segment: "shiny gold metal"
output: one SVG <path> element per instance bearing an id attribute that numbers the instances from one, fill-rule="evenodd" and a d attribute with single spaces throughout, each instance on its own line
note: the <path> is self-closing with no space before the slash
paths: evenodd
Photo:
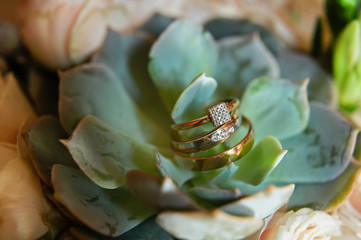
<path id="1" fill-rule="evenodd" d="M 173 138 L 172 142 L 172 146 L 175 151 L 187 153 L 193 153 L 201 151 L 206 150 L 219 144 L 227 140 L 240 126 L 243 119 L 241 120 L 238 115 L 233 114 L 230 121 L 229 121 L 207 134 L 198 138 L 186 141 L 180 141 Z"/>
<path id="2" fill-rule="evenodd" d="M 207 115 L 202 117 L 185 123 L 174 124 L 171 126 L 173 131 L 185 130 L 199 126 L 208 123 L 212 121 L 210 114 Z M 234 98 L 235 99 L 227 99 L 226 101 L 222 101 L 225 103 L 228 110 L 228 112 L 233 112 L 239 104 L 239 100 Z"/>
<path id="3" fill-rule="evenodd" d="M 190 157 L 190 154 L 184 154 L 174 149 L 174 153 L 183 161 L 184 161 L 184 165 L 192 170 L 197 171 L 202 171 L 211 170 L 223 167 L 231 162 L 237 161 L 247 153 L 249 152 L 253 145 L 254 141 L 254 137 L 252 124 L 249 119 L 244 116 L 241 117 L 246 121 L 242 121 L 242 125 L 248 125 L 248 131 L 245 137 L 238 143 L 234 146 L 229 149 L 217 154 L 209 156 L 199 157 Z"/>

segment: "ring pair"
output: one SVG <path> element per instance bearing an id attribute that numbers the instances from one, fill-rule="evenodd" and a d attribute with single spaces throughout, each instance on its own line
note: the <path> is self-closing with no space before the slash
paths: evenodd
<path id="1" fill-rule="evenodd" d="M 196 171 L 201 171 L 210 170 L 222 167 L 232 161 L 236 161 L 246 154 L 250 150 L 253 145 L 254 137 L 250 120 L 244 116 L 239 116 L 237 113 L 237 108 L 239 104 L 239 99 L 227 99 L 208 108 L 208 115 L 202 117 L 191 121 L 172 125 L 172 148 L 174 152 L 182 161 L 184 166 Z M 213 123 L 213 129 L 209 130 L 209 132 L 201 134 L 201 136 L 193 137 L 186 139 L 185 140 L 181 133 L 186 130 L 190 131 L 209 123 Z M 240 127 L 247 128 L 245 136 L 237 139 L 237 143 L 231 147 L 227 147 L 226 144 L 222 144 L 234 134 Z"/>

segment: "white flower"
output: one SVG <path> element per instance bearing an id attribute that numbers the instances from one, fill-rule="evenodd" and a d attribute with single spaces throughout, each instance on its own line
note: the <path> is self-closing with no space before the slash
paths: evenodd
<path id="1" fill-rule="evenodd" d="M 333 215 L 339 219 L 342 223 L 342 227 L 343 239 L 361 240 L 361 215 L 352 205 L 349 201 L 346 201 L 343 205 L 333 212 Z"/>
<path id="2" fill-rule="evenodd" d="M 143 22 L 152 14 L 155 7 L 151 4 L 139 4 L 143 1 L 111 0 L 28 0 L 25 9 L 25 17 L 23 22 L 22 31 L 24 41 L 31 52 L 39 61 L 51 68 L 57 69 L 58 68 L 63 69 L 79 63 L 85 60 L 92 53 L 101 46 L 105 37 L 108 28 L 118 32 L 123 32 L 128 30 Z"/>
<path id="3" fill-rule="evenodd" d="M 336 219 L 325 212 L 321 211 L 315 211 L 308 208 L 304 208 L 297 211 L 298 212 L 291 211 L 284 214 L 284 212 L 277 212 L 271 221 L 262 235 L 261 240 L 327 240 L 336 239 L 332 237 L 341 236 L 341 222 Z"/>
<path id="4" fill-rule="evenodd" d="M 355 185 L 354 189 L 349 199 L 333 212 L 333 216 L 337 217 L 341 221 L 343 225 L 342 226 L 343 240 L 361 240 L 361 200 L 360 202 L 361 196 L 361 175 L 359 175 L 358 181 Z"/>

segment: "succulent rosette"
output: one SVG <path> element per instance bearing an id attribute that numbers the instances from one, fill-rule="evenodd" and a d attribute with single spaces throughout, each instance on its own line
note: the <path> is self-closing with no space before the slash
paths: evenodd
<path id="1" fill-rule="evenodd" d="M 206 23 L 203 27 L 157 15 L 139 29 L 125 36 L 109 30 L 103 45 L 90 61 L 60 73 L 59 102 L 59 119 L 47 116 L 40 117 L 25 135 L 34 167 L 44 184 L 45 195 L 74 223 L 61 237 L 107 239 L 111 237 L 118 239 L 174 239 L 242 239 L 261 235 L 266 219 L 287 203 L 290 210 L 306 207 L 319 210 L 334 210 L 347 198 L 360 171 L 352 156 L 358 130 L 333 109 L 336 99 L 332 77 L 308 56 L 286 48 L 266 29 L 245 20 L 218 19 Z M 188 121 L 206 114 L 205 107 L 212 103 L 230 97 L 240 98 L 239 112 L 250 119 L 254 127 L 255 145 L 245 156 L 218 169 L 203 171 L 190 171 L 182 160 L 175 157 L 170 147 L 171 123 Z M 211 152 L 219 152 L 237 143 L 246 129 L 241 129 Z"/>

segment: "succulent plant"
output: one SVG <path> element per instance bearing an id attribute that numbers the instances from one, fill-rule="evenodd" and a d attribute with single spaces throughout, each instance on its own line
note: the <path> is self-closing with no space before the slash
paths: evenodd
<path id="1" fill-rule="evenodd" d="M 290 210 L 307 206 L 314 209 L 333 210 L 346 199 L 359 172 L 359 166 L 353 162 L 352 156 L 358 131 L 332 108 L 336 101 L 332 77 L 306 55 L 287 49 L 266 29 L 244 20 L 213 20 L 202 28 L 185 21 L 175 21 L 158 15 L 137 31 L 125 36 L 109 31 L 102 47 L 89 62 L 60 73 L 59 104 L 59 121 L 52 117 L 41 117 L 26 134 L 31 159 L 47 190 L 47 197 L 76 224 L 62 235 L 63 239 L 70 237 L 81 239 L 185 239 L 238 239 L 245 238 L 262 230 L 265 219 L 287 203 Z M 250 119 L 254 127 L 255 145 L 244 157 L 221 168 L 207 171 L 191 171 L 184 167 L 179 159 L 175 158 L 170 148 L 170 124 L 205 115 L 204 107 L 213 102 L 232 96 L 242 101 L 238 110 Z M 221 148 L 233 145 L 240 136 L 234 133 Z"/>

